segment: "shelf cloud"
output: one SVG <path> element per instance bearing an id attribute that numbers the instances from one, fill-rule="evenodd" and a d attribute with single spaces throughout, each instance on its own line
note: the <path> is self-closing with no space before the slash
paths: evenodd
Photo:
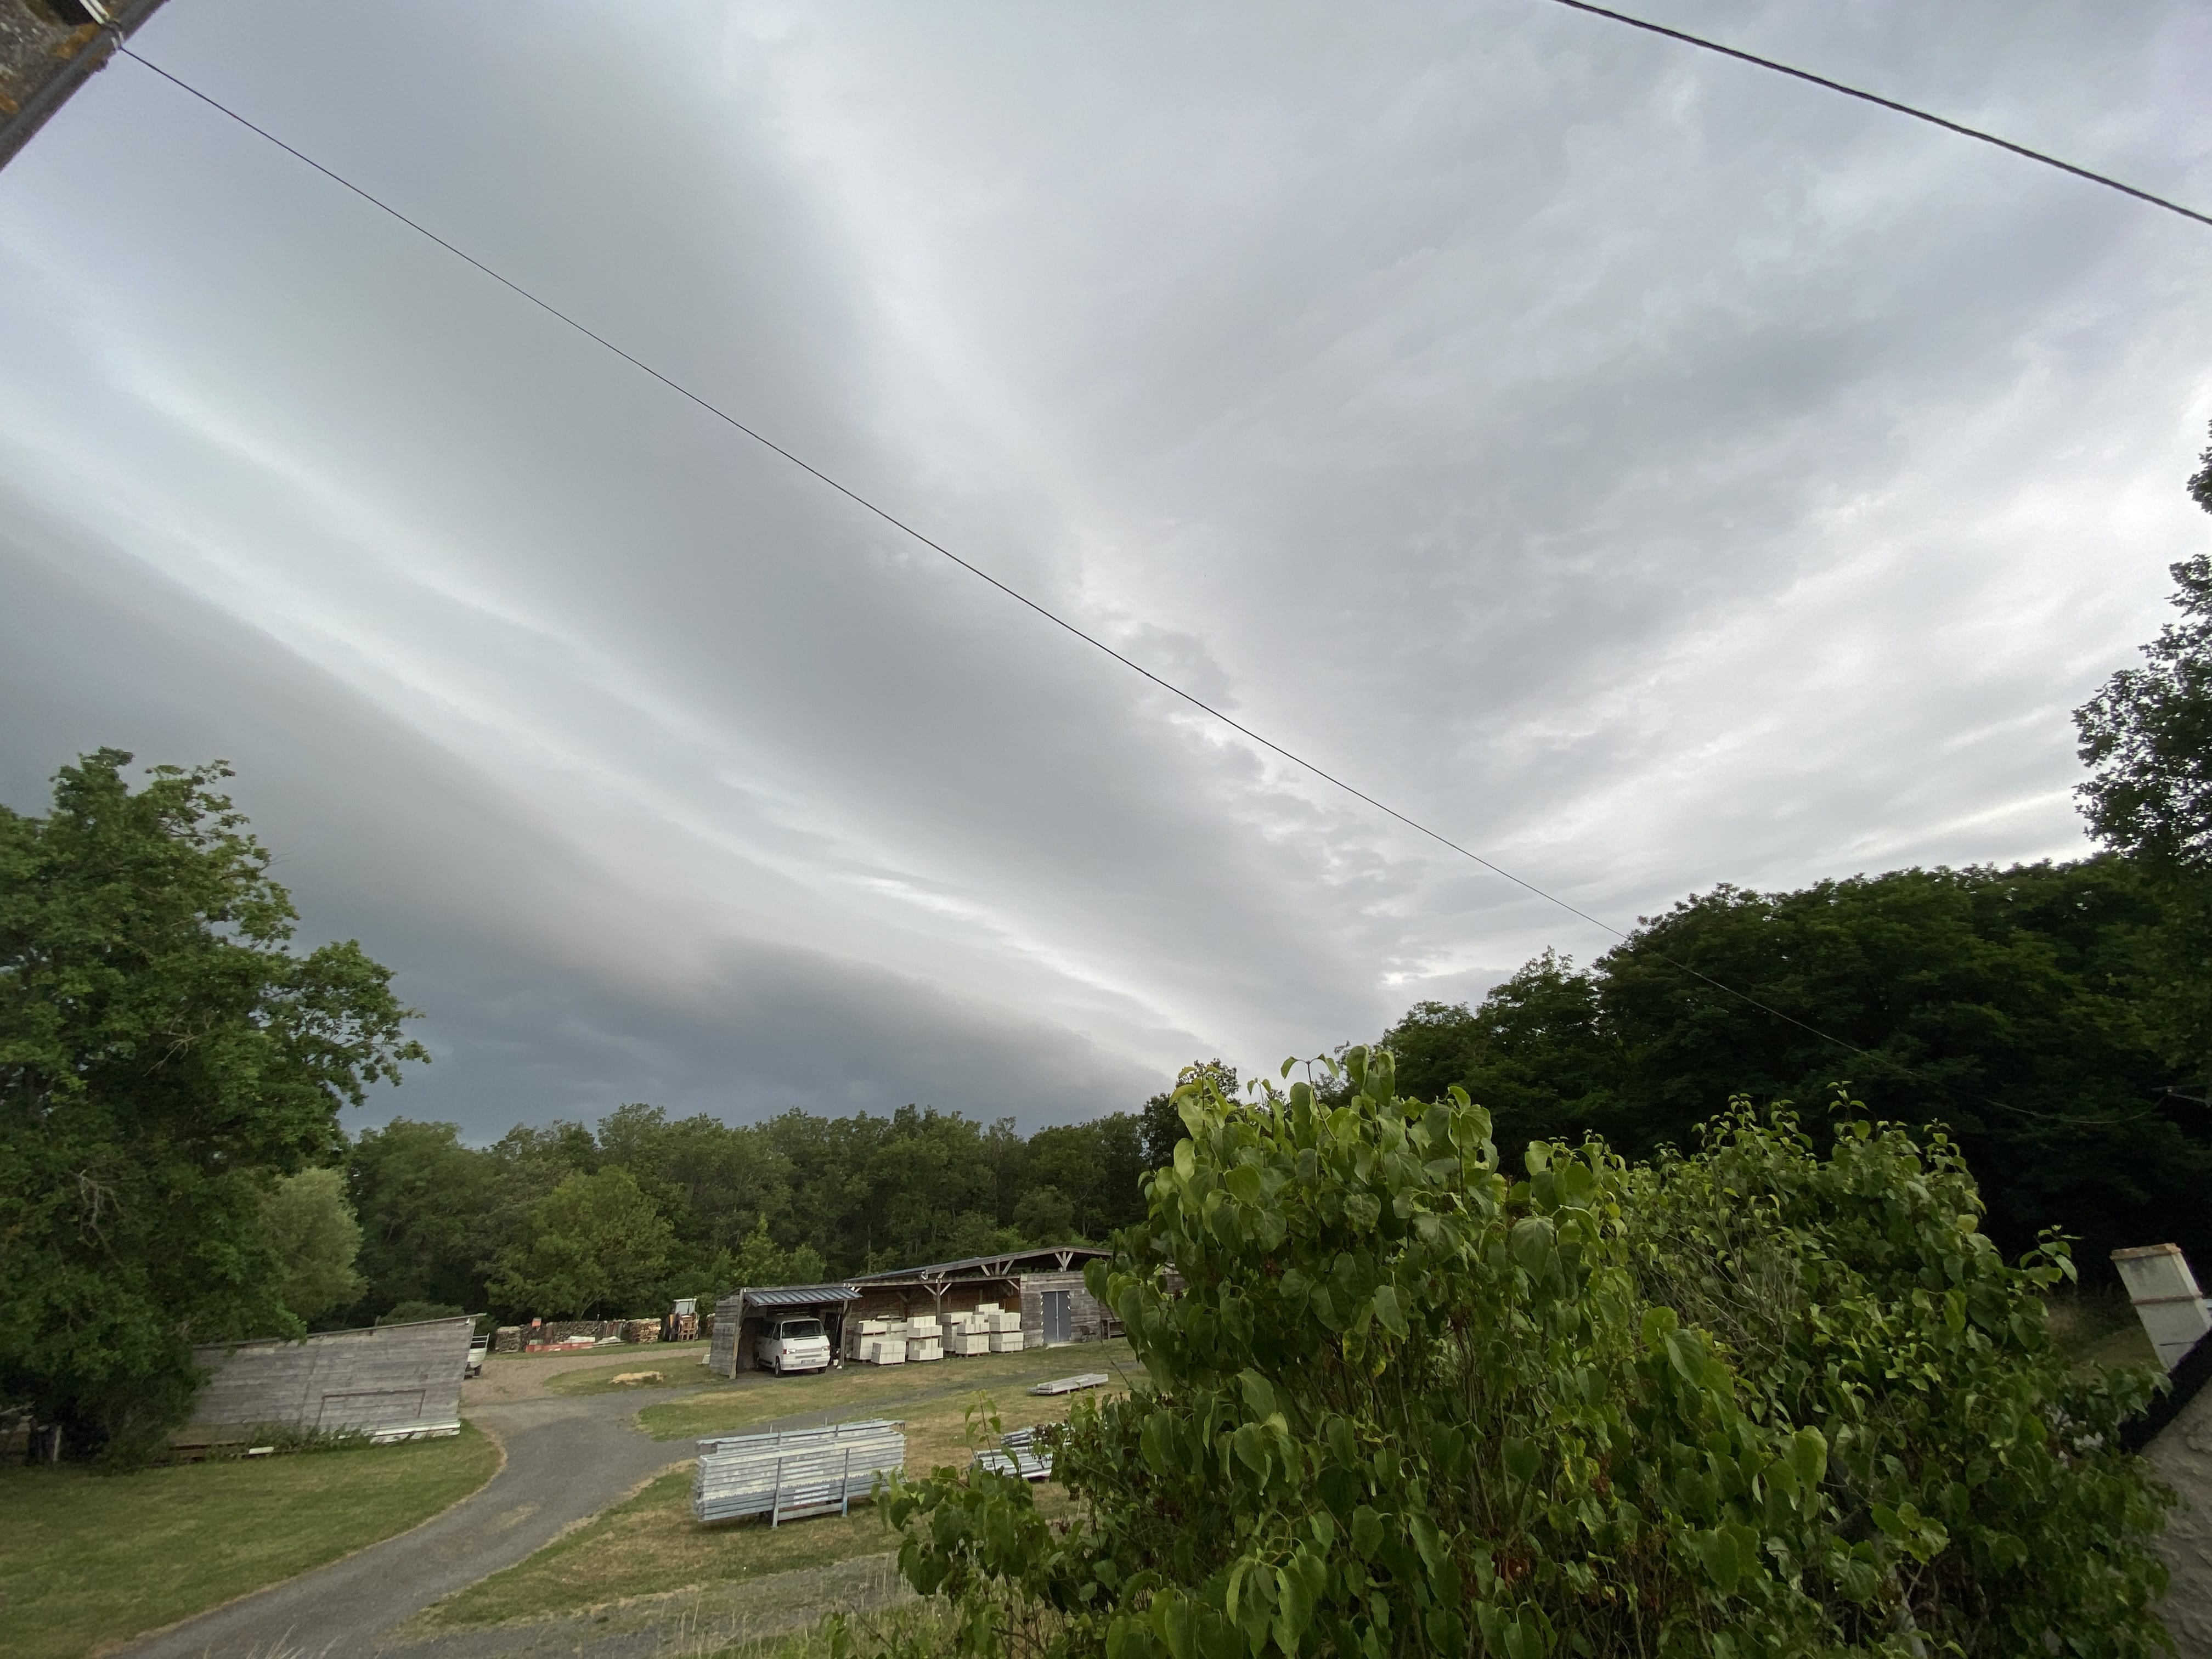
<path id="1" fill-rule="evenodd" d="M 727 7 L 319 9 L 203 0 L 160 13 L 137 49 L 1119 651 L 1432 828 L 1619 926 L 1721 881 L 1768 887 L 1904 865 L 2079 855 L 2070 709 L 2159 625 L 2167 565 L 2212 534 L 2181 491 L 2212 411 L 2212 232 L 1981 145 L 1535 0 L 1388 8 Z M 1610 938 L 1285 764 L 1067 635 L 174 87 L 118 62 L 0 174 L 0 799 L 35 811 L 55 767 L 101 744 L 176 763 L 223 756 L 314 937 L 355 936 L 397 971 L 436 1062 L 351 1118 L 450 1117 L 472 1138 L 635 1099 L 731 1118 L 925 1103 L 1035 1125 L 1133 1106 L 1197 1055 L 1261 1066 L 1372 1036 L 1415 999 L 1471 997 L 1547 944 L 1586 960 Z M 2184 0 L 2111 8 L 1654 1 L 1648 14 L 1978 124 L 2188 203 L 2212 202 L 2212 22 Z"/>

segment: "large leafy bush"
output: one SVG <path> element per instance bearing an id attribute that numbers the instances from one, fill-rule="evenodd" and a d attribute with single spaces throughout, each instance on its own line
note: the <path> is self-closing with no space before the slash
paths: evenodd
<path id="1" fill-rule="evenodd" d="M 2159 1496 L 2113 1433 L 2153 1384 L 2143 1374 L 2071 1376 L 2045 1335 L 2039 1292 L 2071 1271 L 2057 1242 L 2011 1266 L 1978 1229 L 1975 1186 L 1951 1145 L 1843 1111 L 1825 1154 L 1786 1110 L 1757 1117 L 1741 1106 L 1706 1130 L 1699 1151 L 1630 1166 L 1599 1144 L 1529 1146 L 1522 1176 L 1504 1173 L 1480 1106 L 1397 1099 L 1389 1056 L 1352 1051 L 1348 1103 L 1329 1109 L 1307 1085 L 1245 1106 L 1194 1082 L 1181 1102 L 1188 1136 L 1149 1186 L 1150 1213 L 1091 1279 L 1125 1322 L 1148 1380 L 1127 1397 L 1077 1410 L 1061 1437 L 1057 1475 L 1079 1500 L 1073 1521 L 1048 1524 L 1020 1482 L 946 1470 L 892 1493 L 908 1579 L 949 1599 L 963 1648 L 1146 1659 L 1241 1659 L 1262 1654 L 1399 1655 L 2148 1654 L 2163 1645 L 2151 1608 L 2164 1579 L 2145 1546 L 2160 1521 Z"/>

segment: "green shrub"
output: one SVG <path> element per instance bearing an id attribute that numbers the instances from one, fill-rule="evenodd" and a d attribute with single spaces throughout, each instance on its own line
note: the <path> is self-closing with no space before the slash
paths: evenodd
<path id="1" fill-rule="evenodd" d="M 1080 1500 L 1076 1522 L 1048 1526 L 1019 1481 L 951 1471 L 899 1485 L 886 1504 L 914 1586 L 945 1598 L 963 1651 L 1103 1655 L 1105 1659 L 1255 1659 L 1261 1654 L 1392 1655 L 2148 1655 L 2166 1644 L 2150 1609 L 2165 1581 L 2148 1549 L 2163 1498 L 2113 1433 L 2155 1386 L 2146 1372 L 2071 1376 L 2044 1329 L 2042 1293 L 2072 1271 L 2055 1238 L 2012 1266 L 1977 1228 L 1981 1201 L 1954 1146 L 1843 1110 L 1825 1155 L 1786 1109 L 1758 1116 L 1741 1103 L 1704 1132 L 1700 1149 L 1632 1167 L 1599 1144 L 1530 1146 L 1521 1179 L 1500 1172 L 1488 1114 L 1461 1095 L 1433 1105 L 1396 1099 L 1389 1056 L 1351 1051 L 1347 1103 L 1330 1110 L 1306 1084 L 1245 1106 L 1195 1083 L 1181 1099 L 1188 1137 L 1149 1185 L 1149 1215 L 1089 1277 L 1127 1326 L 1149 1382 L 1127 1397 L 1078 1409 L 1060 1440 L 1056 1474 Z"/>

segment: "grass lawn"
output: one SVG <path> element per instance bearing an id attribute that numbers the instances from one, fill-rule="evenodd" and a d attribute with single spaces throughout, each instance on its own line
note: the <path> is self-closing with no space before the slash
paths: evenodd
<path id="1" fill-rule="evenodd" d="M 714 1379 L 702 1363 L 707 1345 L 702 1343 L 675 1345 L 641 1345 L 625 1348 L 619 1358 L 610 1359 L 599 1355 L 599 1363 L 554 1373 L 543 1384 L 549 1393 L 566 1396 L 630 1390 L 639 1385 L 616 1385 L 614 1377 L 641 1372 L 659 1371 L 668 1386 L 693 1384 Z M 547 1356 L 529 1356 L 533 1361 Z"/>
<path id="2" fill-rule="evenodd" d="M 1030 1420 L 1030 1401 L 1021 1391 L 1037 1381 L 1084 1372 L 1134 1376 L 1140 1371 L 1125 1340 L 889 1367 L 852 1364 L 830 1373 L 776 1378 L 769 1373 L 749 1373 L 743 1381 L 645 1407 L 639 1413 L 640 1425 L 657 1439 L 673 1440 L 734 1431 L 778 1418 L 822 1412 L 836 1420 L 864 1415 L 905 1416 L 899 1403 L 986 1391 L 999 1400 L 1009 1424 Z"/>
<path id="3" fill-rule="evenodd" d="M 583 1611 L 629 1597 L 735 1582 L 891 1551 L 897 1542 L 872 1504 L 858 1505 L 852 1515 L 787 1522 L 777 1528 L 753 1521 L 702 1527 L 690 1516 L 691 1468 L 689 1465 L 656 1480 L 634 1498 L 554 1541 L 525 1561 L 471 1586 L 428 1612 L 424 1622 L 446 1627 Z M 970 1461 L 965 1413 L 976 1396 L 973 1387 L 946 1392 L 952 1361 L 933 1365 L 851 1369 L 820 1385 L 874 1384 L 860 1399 L 847 1397 L 838 1416 L 878 1413 L 905 1419 L 909 1473 Z M 1108 1365 L 1070 1364 L 1065 1349 L 1051 1351 L 1054 1364 L 1012 1375 L 1002 1367 L 992 1392 L 1006 1427 L 1060 1420 L 1073 1401 L 1100 1393 L 1031 1399 L 1014 1384 Z M 763 1398 L 760 1418 L 789 1412 L 784 1388 L 735 1390 Z M 1071 1500 L 1050 1483 L 1038 1489 L 1039 1506 L 1047 1514 L 1062 1513 Z M 969 1376 L 984 1363 L 978 1359 L 958 1370 Z M 647 1409 L 659 1411 L 691 1404 L 686 1400 Z M 904 1396 L 889 1391 L 895 1381 L 904 1384 Z"/>
<path id="4" fill-rule="evenodd" d="M 480 1486 L 499 1467 L 496 1444 L 467 1427 L 459 1437 L 392 1446 L 173 1466 L 112 1476 L 74 1466 L 0 1468 L 0 1648 L 12 1659 L 62 1659 L 183 1618 L 306 1571 L 419 1523 Z"/>
<path id="5" fill-rule="evenodd" d="M 2154 1366 L 2158 1362 L 2154 1352 L 2126 1295 L 2115 1289 L 2068 1291 L 2051 1297 L 2047 1304 L 2049 1328 L 2056 1346 L 2076 1369 Z"/>

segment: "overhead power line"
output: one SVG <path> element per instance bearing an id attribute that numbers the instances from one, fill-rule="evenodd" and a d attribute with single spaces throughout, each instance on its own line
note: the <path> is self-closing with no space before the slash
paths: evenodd
<path id="1" fill-rule="evenodd" d="M 1225 712 L 1161 676 L 971 562 L 736 417 L 374 195 L 179 76 L 124 46 L 117 55 L 126 57 L 363 200 L 889 525 L 1066 633 L 1253 743 L 1401 824 L 1614 938 L 1626 941 L 1632 935 L 1430 827 L 1237 720 Z M 1917 1069 L 1835 1036 L 1666 953 L 1654 951 L 1659 959 L 1728 997 L 1884 1068 Z M 1990 1105 L 2025 1116 L 2044 1116 L 1980 1096 Z"/>
<path id="2" fill-rule="evenodd" d="M 2206 225 L 2212 226 L 2212 216 L 2002 137 L 1793 66 L 1583 0 L 1555 0 L 1556 3 L 1787 76 L 1998 148 Z"/>

